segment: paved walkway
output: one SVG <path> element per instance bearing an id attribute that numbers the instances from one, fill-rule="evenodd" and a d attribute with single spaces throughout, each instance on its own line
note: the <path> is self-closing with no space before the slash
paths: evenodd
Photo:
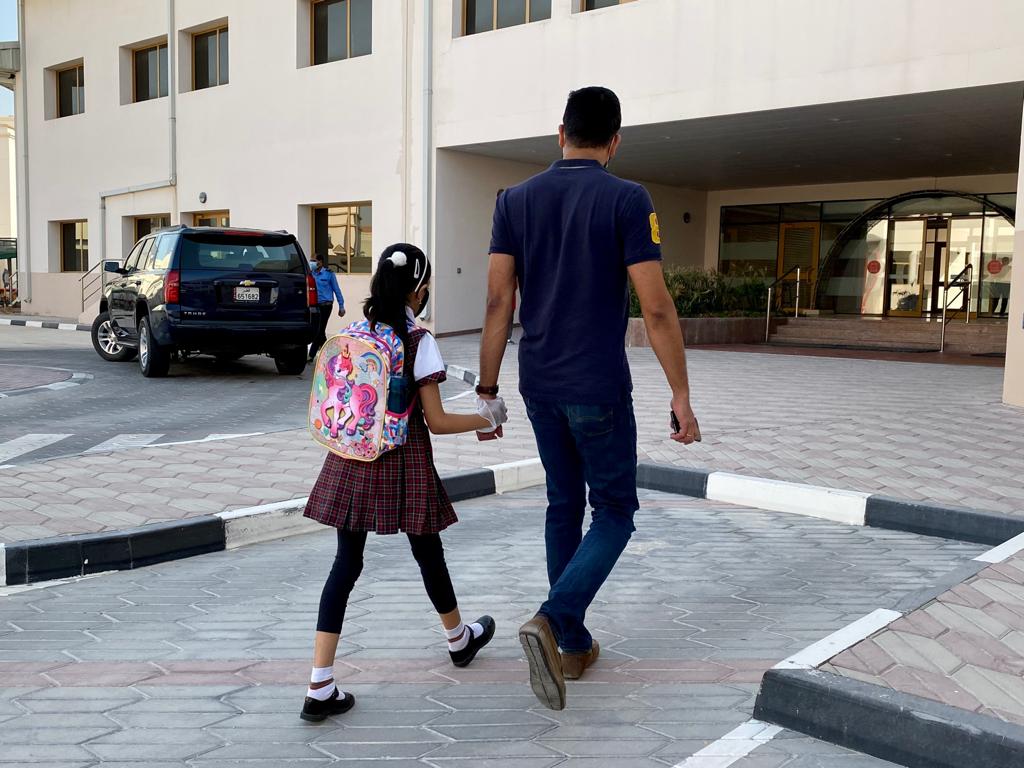
<path id="1" fill-rule="evenodd" d="M 980 552 L 975 545 L 726 506 L 645 492 L 636 535 L 589 617 L 605 652 L 585 682 L 570 685 L 568 708 L 559 714 L 540 708 L 529 690 L 514 629 L 534 611 L 546 589 L 542 537 L 543 494 L 535 490 L 457 505 L 462 522 L 446 534 L 449 563 L 466 614 L 493 613 L 500 628 L 493 644 L 467 671 L 452 668 L 406 543 L 401 537 L 370 537 L 364 575 L 354 594 L 336 673 L 360 698 L 355 712 L 316 727 L 298 720 L 319 590 L 333 556 L 334 538 L 330 531 L 0 597 L 0 763 L 71 768 L 146 766 L 150 768 L 276 768 L 285 764 L 454 768 L 483 758 L 488 768 L 662 768 L 675 765 L 749 719 L 757 682 L 766 668 L 873 609 L 889 606 Z M 734 765 L 738 768 L 883 768 L 889 764 L 791 734 L 784 734 Z"/>
<path id="2" fill-rule="evenodd" d="M 0 394 L 44 386 L 67 380 L 72 377 L 73 372 L 51 368 L 0 363 Z"/>
<path id="3" fill-rule="evenodd" d="M 1019 554 L 1000 564 L 994 565 L 833 659 L 823 669 L 1024 726 L 1024 554 Z"/>
<path id="4" fill-rule="evenodd" d="M 696 350 L 690 353 L 693 397 L 705 442 L 685 448 L 666 439 L 668 391 L 651 350 L 631 349 L 642 457 L 655 462 L 720 470 L 1024 515 L 1024 411 L 1000 404 L 1001 370 L 991 368 Z M 223 442 L 155 448 L 54 460 L 0 471 L 0 541 L 14 541 L 69 533 L 96 532 L 306 496 L 324 457 L 302 429 Z M 512 419 L 501 442 L 480 444 L 473 435 L 435 438 L 438 467 L 446 471 L 536 457 L 536 447 L 517 391 L 517 369 L 513 347 L 500 382 L 508 395 Z M 441 340 L 447 362 L 475 368 L 477 357 L 475 336 Z M 452 402 L 454 408 L 470 408 L 470 399 Z"/>

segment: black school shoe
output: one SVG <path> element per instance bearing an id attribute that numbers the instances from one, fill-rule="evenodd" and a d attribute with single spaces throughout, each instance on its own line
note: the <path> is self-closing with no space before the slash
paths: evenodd
<path id="1" fill-rule="evenodd" d="M 460 651 L 449 651 L 452 662 L 456 667 L 463 668 L 468 666 L 475 658 L 478 652 L 490 642 L 494 635 L 496 627 L 494 620 L 489 616 L 481 616 L 476 622 L 483 627 L 482 635 L 474 635 L 465 648 Z M 471 631 L 468 626 L 466 631 Z"/>
<path id="2" fill-rule="evenodd" d="M 300 716 L 302 720 L 312 722 L 322 722 L 331 716 L 345 713 L 352 709 L 355 703 L 355 698 L 349 693 L 345 693 L 336 688 L 332 696 L 326 700 L 322 701 L 306 696 Z"/>

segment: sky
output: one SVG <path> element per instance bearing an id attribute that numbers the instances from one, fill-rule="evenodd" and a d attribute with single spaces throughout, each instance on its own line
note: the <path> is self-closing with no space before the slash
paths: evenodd
<path id="1" fill-rule="evenodd" d="M 17 0 L 0 0 L 0 41 L 9 41 L 16 40 L 18 35 L 17 12 Z M 0 115 L 12 115 L 14 110 L 14 102 L 13 93 L 5 88 L 0 88 Z"/>

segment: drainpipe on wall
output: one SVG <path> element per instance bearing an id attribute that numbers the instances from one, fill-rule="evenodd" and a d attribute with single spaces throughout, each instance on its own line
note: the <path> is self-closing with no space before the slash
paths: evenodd
<path id="1" fill-rule="evenodd" d="M 423 133 L 423 241 L 423 248 L 429 257 L 433 254 L 432 239 L 432 185 L 433 179 L 432 154 L 433 48 L 433 0 L 425 0 L 424 44 L 423 73 L 424 82 Z M 432 319 L 433 300 L 427 310 L 425 319 Z"/>
<path id="2" fill-rule="evenodd" d="M 107 199 L 128 194 L 166 188 L 171 188 L 173 196 L 172 224 L 178 218 L 177 179 L 176 82 L 176 59 L 175 0 L 167 0 L 168 32 L 168 55 L 169 77 L 168 112 L 169 146 L 168 155 L 169 169 L 167 179 L 155 182 L 121 188 L 100 193 L 100 216 L 99 251 L 102 263 L 106 261 L 106 227 Z M 105 269 L 101 269 L 101 285 L 105 286 Z"/>
<path id="3" fill-rule="evenodd" d="M 21 124 L 22 130 L 17 132 L 17 143 L 20 148 L 20 172 L 23 177 L 24 199 L 20 202 L 24 207 L 24 231 L 19 227 L 19 235 L 18 250 L 26 254 L 24 269 L 24 290 L 19 286 L 19 293 L 23 293 L 21 303 L 32 302 L 32 259 L 30 250 L 31 230 L 29 182 L 29 145 L 27 83 L 25 19 L 25 0 L 19 0 L 18 7 L 19 44 L 20 52 L 20 74 L 21 86 L 18 93 L 20 104 Z M 19 257 L 19 270 L 22 270 L 22 261 Z"/>

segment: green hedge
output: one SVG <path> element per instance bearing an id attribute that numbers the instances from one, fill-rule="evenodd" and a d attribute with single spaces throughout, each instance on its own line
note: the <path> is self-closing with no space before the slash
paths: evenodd
<path id="1" fill-rule="evenodd" d="M 763 314 L 767 303 L 767 289 L 765 279 L 757 276 L 725 276 L 716 271 L 697 268 L 670 268 L 665 270 L 666 283 L 680 317 L 749 316 Z M 630 317 L 640 317 L 641 313 L 638 298 L 631 286 L 630 291 Z"/>

